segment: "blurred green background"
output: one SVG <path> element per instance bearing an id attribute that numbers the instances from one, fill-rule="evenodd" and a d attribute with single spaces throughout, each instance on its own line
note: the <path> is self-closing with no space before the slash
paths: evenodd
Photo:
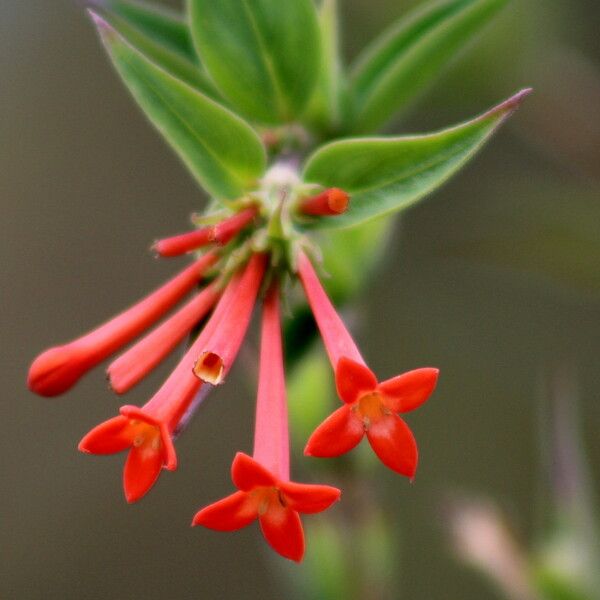
<path id="1" fill-rule="evenodd" d="M 153 260 L 147 251 L 152 239 L 185 229 L 189 213 L 201 207 L 204 200 L 189 176 L 144 119 L 113 72 L 79 2 L 32 0 L 0 4 L 0 116 L 1 378 L 3 385 L 1 454 L 2 458 L 0 597 L 9 599 L 202 598 L 278 599 L 291 597 L 285 578 L 254 527 L 229 536 L 188 527 L 195 509 L 231 490 L 227 472 L 235 450 L 251 450 L 254 386 L 241 363 L 229 385 L 213 394 L 178 444 L 180 467 L 175 474 L 165 472 L 156 488 L 139 505 L 127 506 L 120 487 L 121 458 L 88 457 L 76 452 L 77 441 L 95 424 L 113 414 L 122 402 L 109 392 L 99 369 L 63 398 L 48 401 L 29 394 L 24 385 L 28 364 L 40 350 L 78 335 L 134 301 L 167 277 L 177 266 Z M 502 598 L 481 575 L 465 568 L 453 553 L 447 534 L 447 494 L 458 491 L 494 498 L 509 513 L 522 541 L 536 539 L 548 499 L 540 490 L 539 393 L 541 375 L 552 365 L 569 364 L 577 379 L 584 444 L 596 477 L 600 463 L 600 368 L 600 73 L 600 5 L 594 0 L 515 0 L 393 130 L 422 133 L 473 116 L 520 88 L 531 85 L 536 92 L 478 158 L 441 191 L 405 214 L 387 251 L 381 271 L 353 306 L 358 335 L 370 364 L 382 377 L 423 365 L 439 366 L 443 376 L 432 401 L 408 419 L 420 444 L 421 466 L 414 486 L 376 464 L 369 479 L 381 492 L 384 513 L 401 533 L 402 547 L 388 565 L 400 583 L 385 597 L 418 600 L 478 600 Z M 349 57 L 385 26 L 419 1 L 341 0 L 346 52 Z M 128 399 L 141 404 L 166 374 L 165 367 Z M 240 363 L 253 361 L 252 343 Z M 305 461 L 297 450 L 294 464 Z"/>

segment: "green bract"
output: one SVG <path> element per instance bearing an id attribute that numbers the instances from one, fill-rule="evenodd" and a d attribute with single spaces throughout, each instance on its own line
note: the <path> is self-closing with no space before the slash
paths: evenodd
<path id="1" fill-rule="evenodd" d="M 529 90 L 525 90 L 479 117 L 458 126 L 432 134 L 417 136 L 358 138 L 334 142 L 323 147 L 310 157 L 304 171 L 304 178 L 307 182 L 318 183 L 326 187 L 339 187 L 349 193 L 352 199 L 349 211 L 335 218 L 315 220 L 317 226 L 348 226 L 405 208 L 439 186 L 471 158 L 496 129 L 517 107 Z"/>
<path id="2" fill-rule="evenodd" d="M 203 62 L 223 94 L 233 106 L 243 114 L 260 122 L 271 124 L 290 121 L 299 117 L 314 89 L 319 73 L 321 50 L 316 11 L 312 0 L 188 0 L 193 38 Z"/>
<path id="3" fill-rule="evenodd" d="M 115 66 L 137 101 L 150 119 L 180 156 L 200 183 L 211 195 L 221 199 L 235 199 L 254 186 L 264 171 L 266 163 L 264 149 L 257 135 L 248 124 L 228 110 L 155 65 L 131 45 L 105 21 L 95 16 L 101 36 Z"/>

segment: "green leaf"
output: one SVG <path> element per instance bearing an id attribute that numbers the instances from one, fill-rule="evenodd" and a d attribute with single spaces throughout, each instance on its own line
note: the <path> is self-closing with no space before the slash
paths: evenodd
<path id="1" fill-rule="evenodd" d="M 219 94 L 214 85 L 197 61 L 196 64 L 174 50 L 142 32 L 126 20 L 107 12 L 105 17 L 112 27 L 132 45 L 158 66 L 164 69 L 172 75 L 194 87 L 214 99 L 219 99 Z"/>
<path id="2" fill-rule="evenodd" d="M 102 18 L 92 13 L 103 42 L 118 72 L 138 103 L 152 122 L 179 155 L 202 186 L 214 197 L 222 199 L 235 199 L 255 185 L 256 180 L 263 174 L 266 163 L 265 151 L 257 135 L 249 125 L 225 108 L 158 67 L 132 46 Z"/>
<path id="3" fill-rule="evenodd" d="M 224 97 L 243 114 L 257 121 L 269 124 L 288 121 L 298 117 L 313 92 L 318 77 L 321 58 L 319 31 L 316 10 L 311 0 L 188 0 L 193 38 L 202 60 Z"/>
<path id="4" fill-rule="evenodd" d="M 304 181 L 325 186 L 342 188 L 351 195 L 350 207 L 346 213 L 339 216 L 312 220 L 314 225 L 320 227 L 347 227 L 386 214 L 405 209 L 438 187 L 463 166 L 476 153 L 495 131 L 518 107 L 530 90 L 524 90 L 477 118 L 446 130 L 426 135 L 412 136 L 346 139 L 328 144 L 318 150 L 309 158 L 304 174 Z"/>
<path id="5" fill-rule="evenodd" d="M 386 123 L 400 109 L 404 108 L 439 72 L 472 37 L 505 5 L 507 0 L 445 0 L 433 3 L 401 20 L 366 49 L 358 59 L 352 74 L 352 88 L 354 99 L 353 131 L 357 133 L 375 130 Z"/>
<path id="6" fill-rule="evenodd" d="M 333 133 L 340 130 L 344 117 L 346 93 L 346 81 L 340 54 L 339 25 L 337 0 L 323 0 L 319 10 L 319 22 L 321 34 L 321 41 L 323 57 L 317 86 L 309 104 L 305 119 L 315 128 L 325 133 Z"/>
<path id="7" fill-rule="evenodd" d="M 111 14 L 119 17 L 138 30 L 158 43 L 192 62 L 199 63 L 194 47 L 189 28 L 182 15 L 163 6 L 131 0 L 91 0 L 90 4 Z"/>

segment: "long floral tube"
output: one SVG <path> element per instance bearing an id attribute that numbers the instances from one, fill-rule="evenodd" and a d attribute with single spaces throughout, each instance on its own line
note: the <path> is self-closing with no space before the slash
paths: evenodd
<path id="1" fill-rule="evenodd" d="M 340 490 L 331 486 L 303 484 L 289 481 L 289 441 L 279 308 L 279 290 L 272 286 L 264 303 L 261 333 L 261 344 L 259 382 L 256 411 L 254 457 L 239 452 L 232 463 L 231 476 L 238 491 L 200 510 L 191 523 L 220 531 L 233 531 L 244 527 L 258 519 L 264 537 L 274 550 L 286 558 L 301 562 L 305 549 L 304 534 L 299 513 L 314 513 L 323 511 L 340 498 Z"/>
<path id="2" fill-rule="evenodd" d="M 30 389 L 40 395 L 49 397 L 61 394 L 68 390 L 88 371 L 104 360 L 140 334 L 155 322 L 196 286 L 204 274 L 217 260 L 217 255 L 209 253 L 199 259 L 161 287 L 135 305 L 89 333 L 67 344 L 49 349 L 37 357 L 30 368 L 27 382 Z"/>
<path id="3" fill-rule="evenodd" d="M 121 408 L 121 415 L 104 422 L 89 432 L 78 445 L 82 452 L 97 454 L 110 454 L 129 450 L 123 474 L 123 484 L 127 502 L 135 502 L 144 496 L 155 483 L 162 469 L 173 470 L 177 468 L 177 459 L 173 442 L 173 437 L 204 384 L 193 373 L 192 369 L 200 348 L 213 333 L 236 293 L 240 278 L 236 273 L 229 283 L 212 315 L 211 319 L 168 378 L 150 400 L 142 407 L 125 406 Z"/>
<path id="4" fill-rule="evenodd" d="M 342 355 L 362 364 L 366 364 L 358 348 L 323 288 L 312 264 L 305 253 L 300 253 L 298 260 L 298 274 L 317 324 L 331 363 L 334 369 Z"/>
<path id="5" fill-rule="evenodd" d="M 153 249 L 162 257 L 172 257 L 191 252 L 212 243 L 225 245 L 243 229 L 250 224 L 257 214 L 257 208 L 250 207 L 212 226 L 204 227 L 197 230 L 173 236 L 156 241 L 153 245 Z"/>
<path id="6" fill-rule="evenodd" d="M 289 480 L 289 442 L 288 419 L 281 332 L 279 287 L 273 284 L 263 304 L 263 316 L 262 321 L 259 378 L 256 407 L 254 447 L 253 458 L 282 480 Z"/>
<path id="7" fill-rule="evenodd" d="M 247 331 L 257 296 L 267 264 L 267 254 L 254 254 L 246 267 L 238 288 L 236 296 L 231 303 L 226 314 L 223 318 L 223 322 L 203 348 L 194 367 L 194 371 L 197 377 L 210 384 L 217 385 L 222 383 L 230 370 L 237 355 Z"/>
<path id="8" fill-rule="evenodd" d="M 212 283 L 204 289 L 173 315 L 111 363 L 107 369 L 107 373 L 112 389 L 119 394 L 124 394 L 137 384 L 161 362 L 201 320 L 211 309 L 219 297 L 219 291 L 216 283 Z"/>

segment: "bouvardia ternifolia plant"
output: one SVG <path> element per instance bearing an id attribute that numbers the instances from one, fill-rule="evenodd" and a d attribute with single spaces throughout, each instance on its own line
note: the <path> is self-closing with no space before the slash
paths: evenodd
<path id="1" fill-rule="evenodd" d="M 114 67 L 144 113 L 185 164 L 210 199 L 203 213 L 194 217 L 195 229 L 155 242 L 153 249 L 159 257 L 191 256 L 191 264 L 139 303 L 78 339 L 43 352 L 30 366 L 28 388 L 44 397 L 66 393 L 84 374 L 140 336 L 146 334 L 108 365 L 109 383 L 117 394 L 127 393 L 186 338 L 190 341 L 184 357 L 153 397 L 143 407 L 124 405 L 118 414 L 92 429 L 79 443 L 80 451 L 97 454 L 127 453 L 123 478 L 126 500 L 136 502 L 151 489 L 163 469 L 176 470 L 177 459 L 174 442 L 206 395 L 225 382 L 242 345 L 256 304 L 261 304 L 260 359 L 253 455 L 237 453 L 230 472 L 236 492 L 196 512 L 192 524 L 229 532 L 258 520 L 265 539 L 280 555 L 300 562 L 304 553 L 304 535 L 299 515 L 324 511 L 341 497 L 337 487 L 292 482 L 280 306 L 283 298 L 293 310 L 303 289 L 330 361 L 341 405 L 308 438 L 305 455 L 330 458 L 351 451 L 365 437 L 383 465 L 413 480 L 418 462 L 417 444 L 406 422 L 398 414 L 414 410 L 431 396 L 439 374 L 436 368 L 418 368 L 381 381 L 369 368 L 320 281 L 323 256 L 342 271 L 364 276 L 374 249 L 385 237 L 381 217 L 402 211 L 440 186 L 463 166 L 518 107 L 528 90 L 519 93 L 477 117 L 427 135 L 391 136 L 378 134 L 503 6 L 505 0 L 448 0 L 424 5 L 394 25 L 347 66 L 341 61 L 335 0 L 188 0 L 184 16 L 157 6 L 122 0 L 95 0 L 89 12 Z M 351 293 L 353 285 L 333 279 L 328 287 L 340 302 Z M 328 230 L 359 227 L 367 233 L 349 247 L 345 235 Z M 191 298 L 147 334 L 145 333 L 190 294 Z"/>

